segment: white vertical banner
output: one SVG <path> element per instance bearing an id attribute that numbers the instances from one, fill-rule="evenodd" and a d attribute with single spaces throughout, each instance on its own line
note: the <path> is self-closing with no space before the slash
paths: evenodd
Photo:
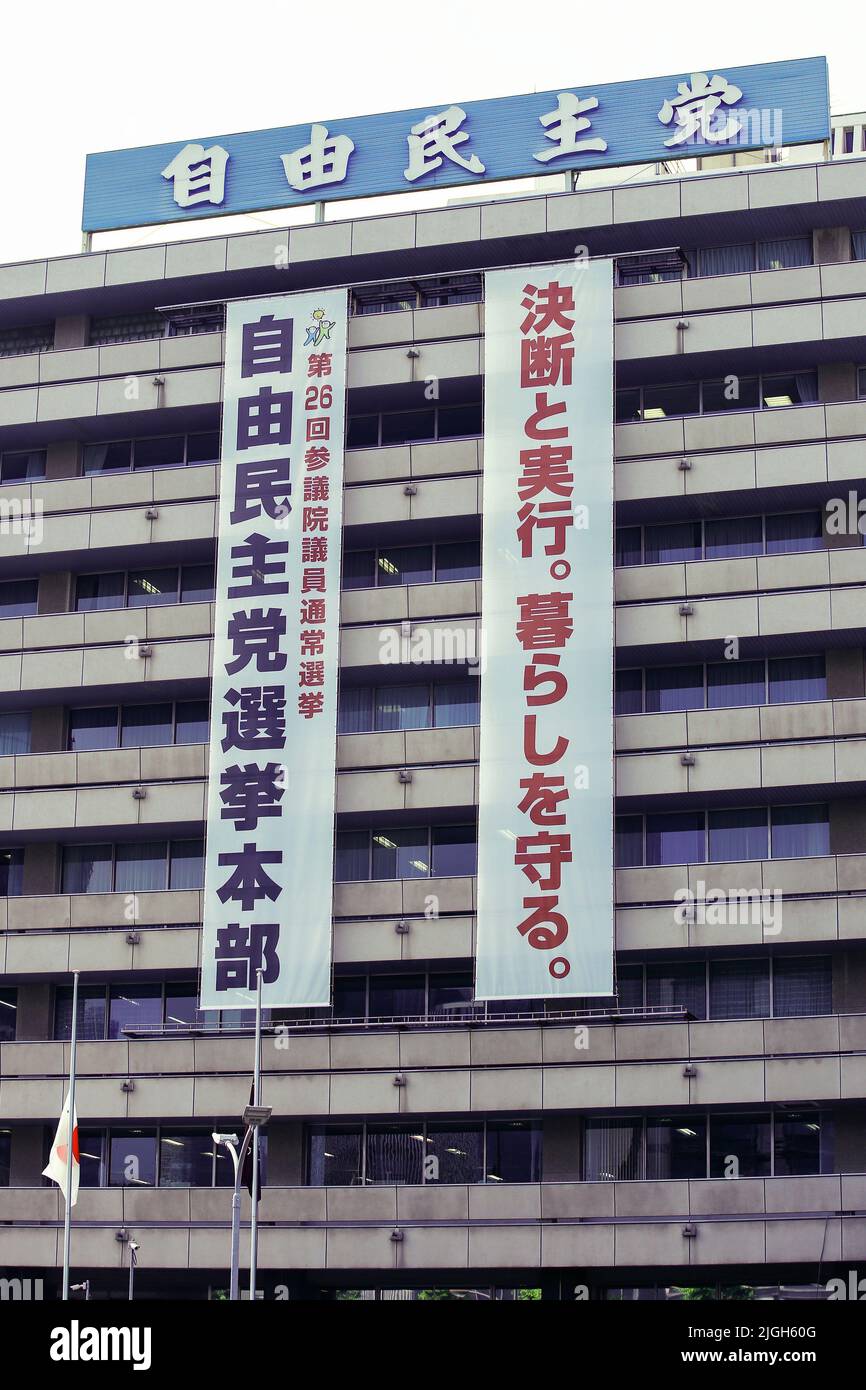
<path id="1" fill-rule="evenodd" d="M 234 1008 L 252 1004 L 261 967 L 263 1006 L 313 1007 L 330 1004 L 336 731 L 347 316 L 346 290 L 324 290 L 227 304 L 224 387 L 201 995 L 201 1007 Z"/>
<path id="2" fill-rule="evenodd" d="M 482 670 L 477 911 L 476 997 L 481 1000 L 612 994 L 613 990 L 613 262 L 599 259 L 485 273 L 485 392 L 482 614 L 484 665 Z"/>

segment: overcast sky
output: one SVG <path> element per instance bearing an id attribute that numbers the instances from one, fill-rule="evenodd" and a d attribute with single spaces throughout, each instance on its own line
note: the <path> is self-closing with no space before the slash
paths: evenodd
<path id="1" fill-rule="evenodd" d="M 415 106 L 437 107 L 450 102 L 746 64 L 827 53 L 834 113 L 866 108 L 863 54 L 866 20 L 860 3 L 772 3 L 624 3 L 618 0 L 535 0 L 518 6 L 505 0 L 329 0 L 267 4 L 155 0 L 134 8 L 103 0 L 63 7 L 52 4 L 8 6 L 4 13 L 5 59 L 0 87 L 5 203 L 0 231 L 0 262 L 78 252 L 85 153 Z M 111 238 L 129 245 L 155 240 L 152 230 L 142 229 Z"/>

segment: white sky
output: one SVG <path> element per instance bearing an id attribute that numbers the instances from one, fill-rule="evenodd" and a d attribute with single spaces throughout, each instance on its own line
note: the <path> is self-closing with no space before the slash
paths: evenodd
<path id="1" fill-rule="evenodd" d="M 267 5 L 218 0 L 192 5 L 186 0 L 150 0 L 144 8 L 93 0 L 82 7 L 53 4 L 8 6 L 4 13 L 5 67 L 0 85 L 6 199 L 0 226 L 0 262 L 78 252 L 85 153 L 416 106 L 430 106 L 530 91 L 581 86 L 827 53 L 830 68 L 832 109 L 837 113 L 866 108 L 866 81 L 862 66 L 866 21 L 861 3 L 849 0 L 819 6 L 810 0 L 757 4 L 736 0 L 686 5 L 680 0 L 654 4 L 629 0 L 535 0 L 519 6 L 498 0 L 299 0 Z M 157 239 L 144 228 L 111 238 L 129 246 Z M 210 235 L 220 232 L 218 219 L 209 221 Z M 268 222 L 291 220 L 283 213 Z"/>

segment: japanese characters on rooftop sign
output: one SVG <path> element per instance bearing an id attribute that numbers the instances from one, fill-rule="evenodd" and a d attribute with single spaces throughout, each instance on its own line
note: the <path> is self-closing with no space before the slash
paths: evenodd
<path id="1" fill-rule="evenodd" d="M 716 154 L 732 150 L 819 142 L 829 138 L 830 122 L 826 59 L 820 57 L 743 67 L 703 70 L 617 84 L 587 85 L 520 96 L 459 103 L 229 135 L 193 135 L 173 143 L 91 154 L 87 158 L 83 218 L 84 231 L 108 230 L 333 200 L 519 178 L 562 170 L 580 170 Z"/>
<path id="2" fill-rule="evenodd" d="M 347 306 L 346 291 L 326 290 L 228 304 L 213 672 L 202 972 L 202 1007 L 238 1008 L 253 1002 L 260 967 L 264 1006 L 311 1007 L 330 1004 L 333 849 Z"/>
<path id="3" fill-rule="evenodd" d="M 484 1000 L 613 994 L 613 289 L 611 260 L 579 261 L 485 273 L 485 406 L 482 606 L 485 652 L 481 689 L 477 915 L 476 998 Z"/>

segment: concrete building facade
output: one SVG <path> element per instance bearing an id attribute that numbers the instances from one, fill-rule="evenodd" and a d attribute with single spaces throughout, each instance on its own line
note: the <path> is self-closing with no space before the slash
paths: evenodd
<path id="1" fill-rule="evenodd" d="M 334 918 L 334 1008 L 328 1017 L 267 1016 L 263 1102 L 272 1108 L 260 1213 L 259 1286 L 266 1297 L 316 1298 L 404 1289 L 538 1290 L 550 1298 L 660 1296 L 691 1285 L 816 1285 L 866 1261 L 866 548 L 857 522 L 866 458 L 866 158 L 725 167 L 608 186 L 73 256 L 0 268 L 0 1176 L 0 1265 L 3 1275 L 59 1283 L 63 1202 L 41 1175 L 65 1090 L 73 971 L 80 971 L 78 1110 L 83 1160 L 72 1264 L 96 1295 L 124 1296 L 127 1233 L 140 1244 L 140 1295 L 203 1298 L 227 1286 L 230 1197 L 211 1131 L 236 1127 L 250 1092 L 251 1018 L 201 1016 L 197 1006 L 224 300 L 332 284 L 351 287 Z M 484 351 L 483 269 L 572 256 L 616 257 L 617 998 L 551 1009 L 532 999 L 486 1011 L 472 1002 L 478 735 L 478 677 L 464 659 L 433 659 L 422 639 L 405 664 L 381 666 L 382 630 L 453 640 L 479 628 Z"/>

